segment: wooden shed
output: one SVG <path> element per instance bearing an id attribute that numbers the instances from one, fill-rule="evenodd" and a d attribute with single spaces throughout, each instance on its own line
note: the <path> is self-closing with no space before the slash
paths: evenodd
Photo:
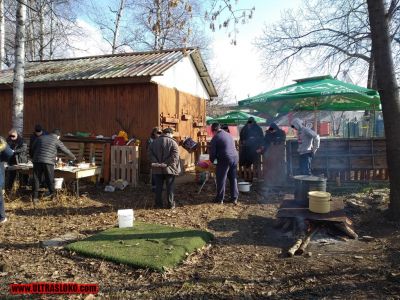
<path id="1" fill-rule="evenodd" d="M 59 127 L 63 133 L 90 132 L 96 135 L 111 136 L 122 129 L 128 130 L 128 135 L 138 137 L 141 141 L 141 152 L 145 153 L 145 144 L 153 127 L 173 127 L 181 139 L 189 137 L 197 141 L 201 138 L 205 123 L 206 101 L 217 96 L 215 88 L 198 49 L 191 48 L 148 52 L 140 52 L 31 62 L 27 63 L 25 71 L 24 126 L 24 135 L 32 132 L 35 124 L 41 124 L 47 131 Z M 13 69 L 0 72 L 0 135 L 6 134 L 12 125 L 12 92 Z M 194 164 L 194 156 L 183 150 L 181 154 L 186 166 Z M 146 155 L 142 155 L 142 164 L 146 159 Z"/>

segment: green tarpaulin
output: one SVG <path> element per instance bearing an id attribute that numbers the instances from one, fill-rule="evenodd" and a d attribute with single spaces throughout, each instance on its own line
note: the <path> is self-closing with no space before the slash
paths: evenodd
<path id="1" fill-rule="evenodd" d="M 330 75 L 326 76 L 313 77 L 296 80 L 295 84 L 290 85 L 283 87 L 240 101 L 238 106 L 246 107 L 250 107 L 262 112 L 267 112 L 271 114 L 278 113 L 285 113 L 291 111 L 317 110 L 340 111 L 375 110 L 380 110 L 380 98 L 377 91 L 337 80 Z"/>
<path id="2" fill-rule="evenodd" d="M 266 119 L 246 113 L 247 112 L 237 111 L 232 111 L 220 116 L 216 117 L 209 121 L 207 119 L 207 124 L 212 124 L 210 123 L 217 122 L 223 124 L 231 125 L 244 124 L 247 122 L 250 117 L 253 117 L 257 123 L 266 123 Z"/>

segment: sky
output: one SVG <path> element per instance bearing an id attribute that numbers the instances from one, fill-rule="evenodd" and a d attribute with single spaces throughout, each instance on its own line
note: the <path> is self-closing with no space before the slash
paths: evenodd
<path id="1" fill-rule="evenodd" d="M 211 46 L 214 55 L 209 68 L 212 78 L 212 70 L 217 70 L 227 78 L 230 91 L 230 99 L 227 99 L 227 103 L 235 103 L 238 101 L 281 86 L 287 84 L 291 84 L 293 79 L 308 76 L 305 74 L 301 74 L 301 70 L 292 69 L 292 71 L 288 78 L 275 78 L 274 82 L 266 80 L 260 67 L 260 59 L 253 44 L 255 38 L 261 35 L 264 26 L 279 20 L 281 12 L 285 9 L 295 8 L 300 5 L 301 0 L 288 0 L 284 1 L 274 0 L 238 0 L 238 7 L 247 8 L 255 6 L 255 10 L 253 18 L 246 24 L 238 26 L 239 32 L 237 36 L 237 46 L 231 45 L 231 40 L 225 30 L 218 30 L 214 33 L 210 32 L 211 37 L 213 41 Z M 75 56 L 100 55 L 107 52 L 108 47 L 102 39 L 100 32 L 92 25 L 83 19 L 78 19 L 79 25 L 87 31 L 87 35 L 84 39 L 78 38 L 74 41 L 74 45 L 77 49 L 70 55 Z"/>
<path id="2" fill-rule="evenodd" d="M 261 35 L 263 27 L 279 20 L 281 13 L 284 9 L 294 9 L 300 5 L 301 0 L 280 1 L 274 0 L 239 0 L 239 5 L 251 7 L 255 6 L 254 18 L 246 24 L 238 27 L 237 43 L 236 47 L 230 44 L 230 39 L 224 31 L 220 31 L 213 34 L 214 40 L 212 48 L 215 56 L 212 63 L 219 71 L 223 71 L 229 78 L 232 97 L 230 102 L 234 103 L 238 101 L 270 90 L 286 84 L 291 84 L 293 79 L 307 76 L 305 74 L 301 74 L 301 70 L 292 69 L 293 73 L 286 80 L 282 78 L 278 78 L 271 82 L 271 80 L 267 80 L 260 67 L 260 59 L 256 49 L 253 45 L 255 38 Z"/>

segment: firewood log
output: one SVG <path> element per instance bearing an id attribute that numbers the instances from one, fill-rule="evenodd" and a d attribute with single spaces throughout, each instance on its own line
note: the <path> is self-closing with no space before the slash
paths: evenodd
<path id="1" fill-rule="evenodd" d="M 297 255 L 302 255 L 305 251 L 305 250 L 312 238 L 319 230 L 319 228 L 317 227 L 309 233 L 305 239 L 304 239 L 302 243 L 298 249 L 295 253 Z"/>
<path id="2" fill-rule="evenodd" d="M 298 239 L 294 245 L 288 250 L 288 255 L 292 257 L 299 248 L 301 245 L 303 241 L 302 239 Z"/>
<path id="3" fill-rule="evenodd" d="M 337 223 L 332 225 L 341 231 L 347 234 L 350 238 L 354 239 L 358 238 L 358 237 L 357 233 L 346 224 L 344 223 Z"/>

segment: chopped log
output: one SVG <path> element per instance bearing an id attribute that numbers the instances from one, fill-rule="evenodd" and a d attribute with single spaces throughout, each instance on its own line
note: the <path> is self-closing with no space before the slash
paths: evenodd
<path id="1" fill-rule="evenodd" d="M 294 257 L 294 255 L 301 245 L 303 241 L 302 239 L 298 239 L 294 245 L 288 250 L 288 255 L 292 257 L 293 255 Z"/>
<path id="2" fill-rule="evenodd" d="M 298 249 L 295 253 L 297 255 L 302 255 L 305 251 L 305 250 L 312 238 L 319 230 L 319 229 L 317 226 L 315 229 L 311 231 L 303 241 L 302 243 Z"/>
<path id="3" fill-rule="evenodd" d="M 347 224 L 343 223 L 336 223 L 331 225 L 333 225 L 333 226 L 346 234 L 351 238 L 354 239 L 358 238 L 358 236 L 353 229 L 350 228 Z"/>
<path id="4" fill-rule="evenodd" d="M 345 221 L 347 225 L 351 226 L 353 223 L 354 222 L 350 219 L 346 217 Z"/>

